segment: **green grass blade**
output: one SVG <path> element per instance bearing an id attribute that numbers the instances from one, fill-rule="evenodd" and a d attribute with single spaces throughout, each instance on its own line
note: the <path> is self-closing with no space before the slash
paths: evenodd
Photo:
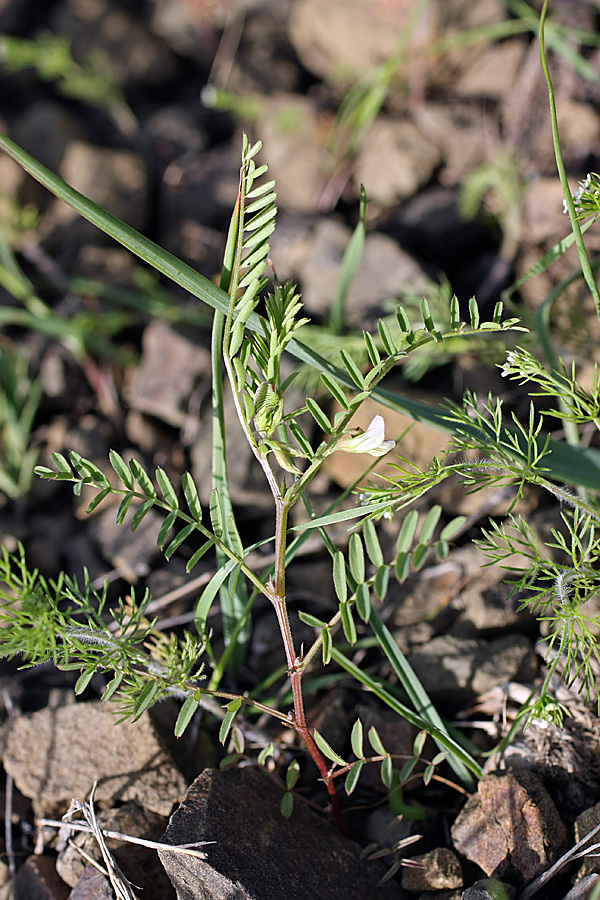
<path id="1" fill-rule="evenodd" d="M 548 0 L 545 0 L 540 18 L 539 29 L 540 58 L 548 90 L 554 150 L 557 168 L 568 210 L 582 271 L 586 282 L 593 298 L 597 314 L 600 319 L 600 293 L 593 275 L 582 234 L 581 226 L 577 218 L 574 202 L 568 182 L 559 137 L 557 112 L 552 82 L 545 53 L 545 27 L 548 5 Z"/>
<path id="2" fill-rule="evenodd" d="M 366 236 L 366 222 L 367 200 L 365 188 L 361 185 L 359 220 L 349 241 L 343 256 L 331 309 L 329 322 L 330 330 L 338 336 L 344 332 L 346 299 L 356 272 L 363 255 Z"/>
<path id="3" fill-rule="evenodd" d="M 417 713 L 431 726 L 439 732 L 446 733 L 450 740 L 449 735 L 443 721 L 407 660 L 394 639 L 392 634 L 376 612 L 372 610 L 369 623 L 382 650 L 388 659 L 396 674 L 402 687 L 406 692 Z M 474 768 L 465 765 L 464 759 L 450 756 L 448 761 L 457 776 L 467 783 L 471 781 L 471 774 Z M 440 749 L 448 749 L 448 743 L 439 741 L 439 734 L 433 736 L 436 743 Z"/>
<path id="4" fill-rule="evenodd" d="M 472 785 L 483 776 L 483 772 L 480 766 L 466 750 L 452 738 L 443 725 L 439 728 L 429 720 L 418 714 L 401 702 L 382 685 L 357 666 L 335 647 L 332 650 L 332 659 L 342 668 L 358 681 L 363 684 L 399 715 L 420 729 L 424 729 L 430 734 L 437 744 L 450 752 L 448 763 L 453 766 L 455 772 L 460 768 L 460 777 L 467 784 Z"/>
<path id="5" fill-rule="evenodd" d="M 226 522 L 229 517 L 235 520 L 229 485 L 226 451 L 226 437 L 222 356 L 227 317 L 218 309 L 214 314 L 211 343 L 212 387 L 212 464 L 213 486 L 220 500 L 222 515 Z M 229 666 L 232 676 L 236 678 L 244 661 L 250 636 L 250 620 L 246 620 L 245 627 L 240 631 L 236 631 L 236 625 L 243 613 L 248 600 L 246 580 L 241 577 L 236 583 L 235 591 L 231 593 L 224 582 L 219 589 L 225 646 L 229 645 L 235 633 L 235 646 L 231 651 Z M 220 286 L 225 292 L 229 291 L 232 273 L 234 269 L 238 252 L 239 230 L 239 201 L 231 218 L 224 258 Z M 223 550 L 217 547 L 216 552 L 217 564 L 220 568 L 226 564 L 227 558 Z M 224 539 L 231 547 L 231 542 L 225 530 Z"/>

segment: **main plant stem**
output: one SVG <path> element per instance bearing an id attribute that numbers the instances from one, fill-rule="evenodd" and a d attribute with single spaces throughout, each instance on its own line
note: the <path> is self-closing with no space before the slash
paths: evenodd
<path id="1" fill-rule="evenodd" d="M 276 512 L 274 577 L 270 579 L 267 585 L 270 599 L 276 614 L 285 651 L 294 707 L 294 712 L 290 716 L 291 722 L 304 743 L 319 771 L 328 791 L 334 817 L 343 833 L 347 832 L 334 782 L 331 776 L 330 768 L 307 726 L 302 689 L 303 664 L 296 652 L 288 615 L 285 588 L 286 569 L 285 562 L 287 523 L 289 507 L 278 489 L 275 499 Z"/>

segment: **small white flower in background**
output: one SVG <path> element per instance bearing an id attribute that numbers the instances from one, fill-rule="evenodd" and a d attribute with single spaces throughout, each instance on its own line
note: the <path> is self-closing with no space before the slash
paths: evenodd
<path id="1" fill-rule="evenodd" d="M 581 201 L 584 193 L 590 190 L 591 184 L 591 173 L 588 173 L 586 179 L 579 183 L 579 188 L 573 196 L 573 201 L 575 206 L 581 205 Z M 567 199 L 563 199 L 563 214 L 568 213 Z"/>
<path id="2" fill-rule="evenodd" d="M 382 415 L 375 415 L 365 432 L 359 428 L 354 429 L 342 435 L 337 444 L 335 449 L 353 453 L 366 453 L 375 456 L 382 456 L 389 452 L 395 445 L 395 440 L 385 440 L 385 424 Z"/>
<path id="3" fill-rule="evenodd" d="M 515 351 L 510 351 L 507 355 L 506 361 L 501 368 L 501 377 L 506 377 L 510 375 L 513 371 L 513 367 L 517 359 L 517 355 Z"/>

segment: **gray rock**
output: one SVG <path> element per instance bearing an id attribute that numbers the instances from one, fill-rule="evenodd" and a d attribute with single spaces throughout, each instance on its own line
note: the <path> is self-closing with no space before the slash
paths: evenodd
<path id="1" fill-rule="evenodd" d="M 420 894 L 417 900 L 461 900 L 462 892 L 461 890 L 444 890 L 442 891 L 427 891 Z"/>
<path id="2" fill-rule="evenodd" d="M 495 768 L 523 767 L 533 769 L 543 778 L 564 822 L 571 822 L 600 797 L 598 762 L 600 751 L 600 722 L 592 710 L 557 678 L 551 685 L 552 694 L 569 709 L 570 715 L 566 717 L 561 728 L 551 725 L 541 729 L 535 724 L 516 734 L 501 760 L 491 757 L 485 767 L 486 773 Z M 526 697 L 521 695 L 515 702 L 523 703 Z"/>
<path id="3" fill-rule="evenodd" d="M 138 230 L 143 230 L 146 224 L 147 202 L 147 175 L 144 162 L 138 154 L 129 150 L 93 146 L 87 142 L 74 140 L 67 145 L 58 173 L 66 182 L 88 198 Z M 56 198 L 51 204 L 42 226 L 49 231 L 59 227 L 79 246 L 88 241 L 93 244 L 109 242 L 95 226 L 83 220 L 77 212 Z"/>
<path id="4" fill-rule="evenodd" d="M 52 18 L 53 30 L 62 35 L 70 42 L 73 54 L 77 61 L 85 63 L 89 57 L 101 47 L 103 56 L 113 79 L 121 85 L 141 84 L 149 86 L 168 82 L 178 74 L 178 63 L 176 57 L 165 44 L 150 32 L 139 18 L 129 13 L 119 4 L 106 0 L 89 0 L 85 3 L 68 0 L 55 7 Z"/>
<path id="5" fill-rule="evenodd" d="M 511 885 L 502 882 L 495 878 L 486 878 L 480 880 L 463 892 L 461 900 L 515 900 L 516 894 L 515 888 Z"/>
<path id="6" fill-rule="evenodd" d="M 189 406 L 191 394 L 202 379 L 210 378 L 210 355 L 207 349 L 164 321 L 155 319 L 144 329 L 141 364 L 132 371 L 126 387 L 126 396 L 131 409 L 153 416 L 177 428 L 183 427 L 190 415 Z"/>
<path id="7" fill-rule="evenodd" d="M 172 816 L 162 841 L 175 844 L 203 840 L 216 842 L 202 848 L 206 856 L 205 861 L 160 849 L 159 855 L 176 889 L 178 900 L 215 900 L 226 897 L 232 900 L 304 900 L 308 896 L 322 900 L 364 900 L 375 897 L 379 900 L 400 900 L 406 896 L 397 883 L 377 884 L 384 871 L 380 864 L 359 860 L 359 847 L 340 835 L 332 824 L 297 799 L 290 819 L 282 818 L 279 807 L 282 791 L 280 782 L 263 769 L 247 768 L 222 771 L 205 770 L 191 786 L 182 805 Z"/>
<path id="8" fill-rule="evenodd" d="M 97 550 L 119 575 L 131 584 L 137 583 L 138 579 L 148 574 L 151 564 L 160 554 L 157 544 L 157 535 L 165 516 L 151 508 L 134 532 L 127 526 L 140 503 L 132 503 L 125 523 L 120 525 L 116 522 L 117 507 L 107 509 L 98 514 L 91 523 L 90 528 Z"/>
<path id="9" fill-rule="evenodd" d="M 402 2 L 383 5 L 362 0 L 328 0 L 327 4 L 319 0 L 296 0 L 291 9 L 289 38 L 304 66 L 324 78 L 338 83 L 342 76 L 353 79 L 361 73 L 369 71 L 386 60 L 389 55 L 397 51 L 399 35 L 408 24 L 410 4 Z"/>
<path id="10" fill-rule="evenodd" d="M 574 829 L 574 838 L 576 843 L 581 840 L 597 826 L 600 825 L 600 802 L 583 811 L 578 817 L 575 822 Z M 589 875 L 593 874 L 600 875 L 600 859 L 597 855 L 584 858 L 578 871 L 574 879 L 578 881 Z M 597 832 L 590 843 L 596 844 L 600 842 L 600 836 Z"/>
<path id="11" fill-rule="evenodd" d="M 18 897 L 30 900 L 66 900 L 69 894 L 68 886 L 58 876 L 54 862 L 49 856 L 37 855 L 31 855 L 18 870 L 15 888 Z"/>
<path id="12" fill-rule="evenodd" d="M 469 799 L 453 824 L 451 831 L 454 848 L 474 862 L 487 874 L 502 878 L 507 877 L 523 886 L 548 869 L 566 849 L 567 831 L 540 777 L 533 772 L 522 769 L 512 769 L 500 774 L 485 775 L 479 783 L 478 792 Z"/>
<path id="13" fill-rule="evenodd" d="M 14 140 L 37 159 L 53 171 L 58 171 L 70 144 L 83 138 L 83 133 L 79 122 L 55 101 L 42 100 L 32 104 L 19 117 L 14 124 L 12 136 Z M 42 210 L 46 209 L 52 198 L 39 183 L 29 180 L 21 198 L 21 202 L 33 202 Z"/>
<path id="14" fill-rule="evenodd" d="M 338 282 L 342 260 L 352 233 L 348 227 L 336 219 L 324 218 L 313 224 L 304 219 L 283 219 L 273 237 L 272 256 L 280 280 L 292 279 L 299 281 L 306 315 L 328 317 Z M 372 232 L 367 235 L 363 254 L 346 299 L 346 322 L 355 327 L 373 329 L 377 318 L 383 314 L 382 302 L 394 298 L 400 301 L 407 286 L 418 293 L 427 293 L 430 282 L 417 261 L 399 247 L 393 239 L 381 233 Z"/>
<path id="15" fill-rule="evenodd" d="M 274 96 L 261 98 L 260 109 L 255 132 L 260 135 L 264 145 L 264 159 L 268 161 L 270 177 L 276 180 L 277 187 L 278 205 L 283 209 L 300 213 L 312 212 L 318 204 L 323 178 L 323 161 L 322 130 L 314 101 L 298 95 L 282 94 Z"/>
<path id="16" fill-rule="evenodd" d="M 409 657 L 409 661 L 428 693 L 438 699 L 447 699 L 452 702 L 458 702 L 488 690 L 497 685 L 510 681 L 529 680 L 533 675 L 533 650 L 528 639 L 517 634 L 502 637 L 490 642 L 482 640 L 442 635 L 433 639 Z"/>
<path id="17" fill-rule="evenodd" d="M 116 798 L 133 801 L 161 815 L 168 815 L 184 794 L 185 782 L 158 741 L 148 717 L 144 715 L 135 723 L 117 722 L 114 707 L 100 703 L 75 703 L 69 706 L 49 708 L 18 718 L 10 724 L 2 760 L 5 768 L 13 778 L 21 793 L 32 799 L 36 817 L 63 815 L 72 798 L 86 799 L 94 782 L 98 782 L 95 798 L 99 809 Z"/>
<path id="18" fill-rule="evenodd" d="M 405 890 L 413 892 L 428 890 L 436 890 L 460 888 L 463 884 L 463 879 L 461 865 L 455 854 L 447 848 L 436 848 L 430 852 L 414 857 L 414 861 L 423 864 L 425 868 L 404 867 L 402 871 L 402 885 Z"/>
<path id="19" fill-rule="evenodd" d="M 194 222 L 206 228 L 221 230 L 229 220 L 236 199 L 239 182 L 240 155 L 238 145 L 203 154 L 185 153 L 174 160 L 165 170 L 160 191 L 159 204 L 162 212 L 160 225 L 161 231 L 161 245 L 165 245 L 165 235 L 175 240 L 177 227 L 183 228 L 186 222 Z M 181 249 L 167 242 L 167 248 L 181 254 Z"/>
<path id="20" fill-rule="evenodd" d="M 562 900 L 589 900 L 595 887 L 600 881 L 600 874 L 594 873 L 596 874 L 589 874 L 582 878 L 565 896 Z"/>
<path id="21" fill-rule="evenodd" d="M 369 130 L 369 140 L 365 142 L 357 158 L 354 176 L 356 187 L 364 184 L 369 198 L 382 209 L 389 209 L 397 206 L 400 201 L 412 196 L 429 180 L 442 158 L 441 149 L 409 119 L 393 120 L 379 117 Z"/>
<path id="22" fill-rule="evenodd" d="M 114 900 L 114 892 L 107 877 L 93 865 L 87 865 L 81 877 L 72 891 L 69 896 L 69 900 Z"/>

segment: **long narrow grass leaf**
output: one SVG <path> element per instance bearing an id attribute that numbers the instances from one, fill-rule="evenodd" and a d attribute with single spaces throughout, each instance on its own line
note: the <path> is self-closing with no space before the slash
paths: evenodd
<path id="1" fill-rule="evenodd" d="M 221 586 L 226 580 L 236 564 L 236 560 L 228 560 L 213 576 L 202 592 L 197 605 L 195 615 L 195 625 L 199 634 L 204 634 L 205 630 L 207 617 L 213 602 Z"/>
<path id="2" fill-rule="evenodd" d="M 475 779 L 480 779 L 483 774 L 483 770 L 467 751 L 451 737 L 445 728 L 441 730 L 401 702 L 382 685 L 369 674 L 357 666 L 334 646 L 331 653 L 333 660 L 358 681 L 363 684 L 399 715 L 420 729 L 425 728 L 430 735 L 442 746 L 450 751 L 449 761 L 453 759 L 463 765 L 465 783 L 473 785 Z M 372 745 L 371 730 L 369 730 L 369 739 Z"/>
<path id="3" fill-rule="evenodd" d="M 416 675 L 387 627 L 377 613 L 373 610 L 370 620 L 370 625 L 380 646 L 419 716 L 435 728 L 437 732 L 445 733 L 454 747 L 455 742 L 450 737 L 442 720 Z M 457 775 L 467 783 L 471 782 L 471 777 L 463 759 L 451 755 L 449 759 L 449 763 Z M 449 744 L 440 742 L 439 735 L 431 734 L 440 749 L 448 748 Z"/>

